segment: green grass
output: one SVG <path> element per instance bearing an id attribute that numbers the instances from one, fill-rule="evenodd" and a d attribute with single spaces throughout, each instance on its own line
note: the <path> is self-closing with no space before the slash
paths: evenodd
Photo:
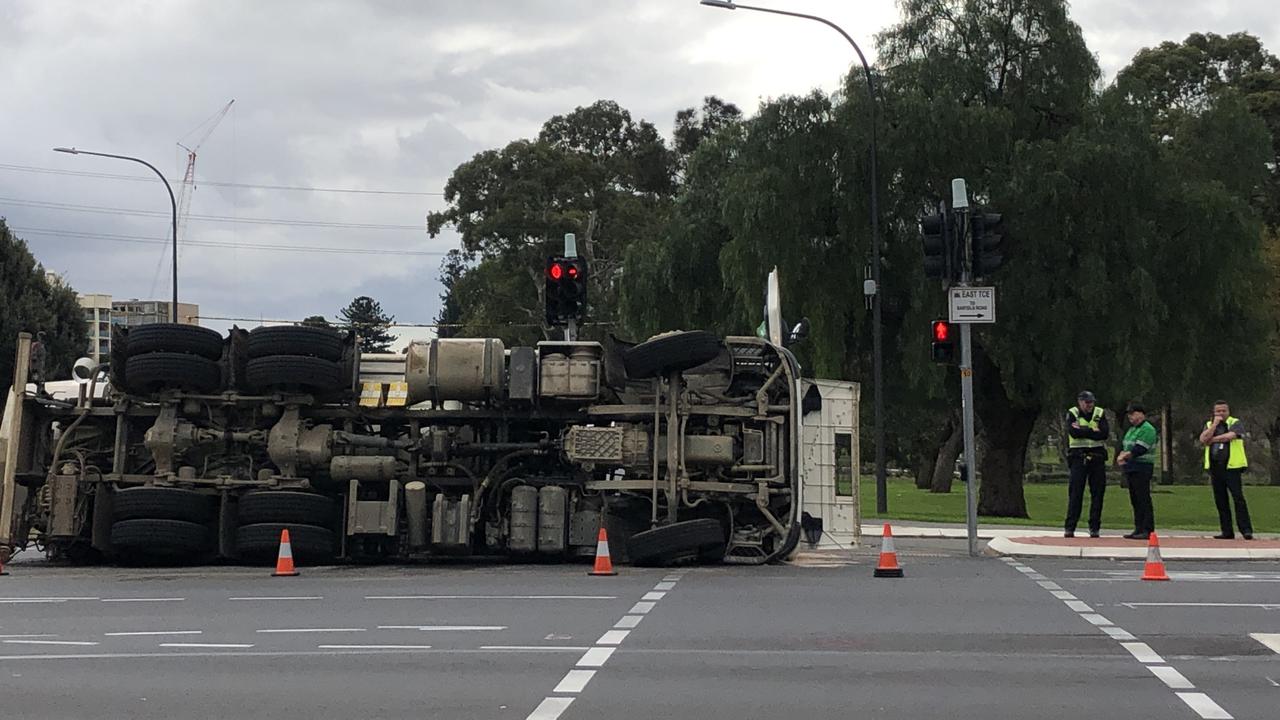
<path id="1" fill-rule="evenodd" d="M 864 520 L 881 519 L 947 523 L 963 523 L 965 519 L 965 485 L 956 481 L 950 494 L 935 494 L 915 488 L 913 481 L 902 479 L 888 479 L 888 514 L 875 514 L 875 482 L 873 477 L 865 476 L 860 481 L 861 508 Z M 1155 486 L 1152 491 L 1157 529 L 1218 531 L 1217 516 L 1210 486 L 1206 485 Z M 1067 484 L 1024 484 L 1024 493 L 1029 519 L 979 516 L 979 523 L 987 524 L 1061 527 L 1066 511 Z M 1280 532 L 1280 486 L 1245 486 L 1245 494 L 1256 533 Z M 1112 530 L 1132 531 L 1132 512 L 1127 490 L 1113 483 L 1106 488 L 1102 527 Z M 1086 530 L 1089 499 L 1087 490 L 1079 530 Z"/>

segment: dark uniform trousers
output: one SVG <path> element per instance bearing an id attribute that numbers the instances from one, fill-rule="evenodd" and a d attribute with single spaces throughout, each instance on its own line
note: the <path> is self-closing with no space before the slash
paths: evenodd
<path id="1" fill-rule="evenodd" d="M 1151 483 L 1153 475 L 1153 464 L 1131 461 L 1124 466 L 1130 498 L 1133 509 L 1135 529 L 1139 534 L 1149 534 L 1155 530 L 1154 523 L 1154 513 L 1151 495 Z"/>
<path id="2" fill-rule="evenodd" d="M 1237 523 L 1242 534 L 1251 535 L 1253 531 L 1249 514 L 1242 487 L 1242 469 L 1211 469 L 1211 483 L 1215 502 L 1219 517 L 1222 535 L 1233 535 L 1231 512 L 1231 504 L 1228 498 L 1228 493 L 1234 502 Z"/>
<path id="3" fill-rule="evenodd" d="M 1106 487 L 1105 454 L 1077 452 L 1069 454 L 1069 483 L 1068 506 L 1065 522 L 1065 530 L 1074 533 L 1081 515 L 1084 491 L 1087 482 L 1090 494 L 1090 509 L 1088 522 L 1090 533 L 1100 532 L 1104 495 Z"/>

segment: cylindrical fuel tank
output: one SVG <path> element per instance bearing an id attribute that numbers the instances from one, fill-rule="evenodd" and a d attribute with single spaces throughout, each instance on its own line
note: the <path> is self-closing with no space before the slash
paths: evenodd
<path id="1" fill-rule="evenodd" d="M 538 491 L 538 552 L 545 554 L 562 554 L 565 550 L 567 543 L 568 522 L 567 511 L 567 493 L 564 488 L 555 486 L 545 486 Z"/>
<path id="2" fill-rule="evenodd" d="M 409 404 L 427 401 L 438 403 L 445 401 L 479 401 L 503 397 L 505 390 L 505 347 L 500 339 L 441 339 L 411 343 L 408 348 L 405 369 Z"/>
<path id="3" fill-rule="evenodd" d="M 330 461 L 330 474 L 335 481 L 347 481 L 353 479 L 364 481 L 390 480 L 396 477 L 399 467 L 395 458 L 384 456 L 337 456 Z"/>
<path id="4" fill-rule="evenodd" d="M 517 553 L 532 553 L 537 549 L 538 533 L 538 514 L 539 494 L 536 488 L 526 485 L 522 485 L 512 489 L 511 499 L 510 532 L 508 546 L 511 551 Z"/>

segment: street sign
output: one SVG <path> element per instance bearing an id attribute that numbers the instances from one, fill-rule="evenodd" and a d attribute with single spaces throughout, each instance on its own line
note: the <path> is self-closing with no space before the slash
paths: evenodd
<path id="1" fill-rule="evenodd" d="M 963 324 L 986 323 L 995 323 L 995 287 L 972 287 L 959 286 L 949 288 L 949 320 L 953 323 Z"/>

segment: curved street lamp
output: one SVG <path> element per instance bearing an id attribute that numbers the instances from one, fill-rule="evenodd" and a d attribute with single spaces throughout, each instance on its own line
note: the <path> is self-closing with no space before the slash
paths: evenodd
<path id="1" fill-rule="evenodd" d="M 178 249 L 177 213 L 176 200 L 169 183 L 163 174 L 151 164 L 141 159 L 128 156 L 80 150 L 75 148 L 57 147 L 53 151 L 70 154 L 82 154 L 130 161 L 144 165 L 156 174 L 164 184 L 171 200 L 172 218 L 172 299 L 170 315 L 170 322 L 178 323 L 178 271 L 177 267 Z"/>
<path id="2" fill-rule="evenodd" d="M 737 4 L 729 0 L 701 0 L 702 5 L 731 10 L 742 9 L 805 19 L 821 23 L 837 31 L 854 49 L 863 67 L 870 99 L 869 112 L 871 134 L 870 145 L 870 206 L 872 237 L 872 281 L 868 293 L 872 298 L 873 326 L 873 374 L 875 429 L 876 502 L 878 514 L 887 512 L 887 500 L 885 450 L 884 401 L 882 369 L 881 272 L 881 241 L 879 229 L 878 194 L 876 97 L 872 73 L 862 50 L 849 34 L 833 22 L 818 16 L 782 10 Z"/>

